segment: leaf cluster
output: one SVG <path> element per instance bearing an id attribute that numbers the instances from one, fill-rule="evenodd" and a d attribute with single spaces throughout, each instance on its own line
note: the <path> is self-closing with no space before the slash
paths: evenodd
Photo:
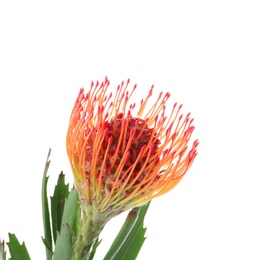
<path id="1" fill-rule="evenodd" d="M 65 184 L 65 175 L 61 172 L 54 190 L 53 196 L 49 198 L 47 193 L 48 179 L 49 179 L 48 172 L 50 161 L 49 159 L 51 150 L 49 150 L 43 174 L 42 189 L 42 206 L 44 233 L 42 240 L 45 247 L 46 255 L 46 260 L 71 260 L 73 253 L 73 244 L 77 236 L 81 213 L 78 193 L 75 188 L 69 189 L 69 184 Z M 136 258 L 145 240 L 145 235 L 146 229 L 143 225 L 144 218 L 149 204 L 135 208 L 130 211 L 124 223 L 108 251 L 102 260 L 132 260 Z M 20 244 L 15 234 L 9 234 L 9 241 L 7 245 L 11 256 L 10 260 L 29 260 L 31 259 L 27 250 L 25 243 Z M 97 248 L 101 242 L 98 238 L 95 242 L 90 252 L 87 260 L 93 260 Z M 6 260 L 7 254 L 4 241 L 0 241 L 0 260 Z"/>

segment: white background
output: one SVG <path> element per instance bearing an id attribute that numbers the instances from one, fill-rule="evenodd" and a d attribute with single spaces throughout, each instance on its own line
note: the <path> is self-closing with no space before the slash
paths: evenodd
<path id="1" fill-rule="evenodd" d="M 271 117 L 272 51 L 272 15 L 271 1 L 210 1 L 192 1 L 8 1 L 0 1 L 0 212 L 0 237 L 8 240 L 8 232 L 15 233 L 21 242 L 25 241 L 32 259 L 44 259 L 44 249 L 40 238 L 43 233 L 42 227 L 40 190 L 43 169 L 48 150 L 52 148 L 49 185 L 52 192 L 59 171 L 64 170 L 68 180 L 72 185 L 72 177 L 65 147 L 65 140 L 69 115 L 80 87 L 88 88 L 92 79 L 102 81 L 107 74 L 113 88 L 123 80 L 131 79 L 132 84 L 138 83 L 139 99 L 153 83 L 156 91 L 171 91 L 173 100 L 184 104 L 184 113 L 191 111 L 197 127 L 192 138 L 200 140 L 199 154 L 191 169 L 182 181 L 174 190 L 152 202 L 146 218 L 147 238 L 138 259 L 272 259 L 272 180 L 271 153 L 272 137 Z M 121 215 L 107 225 L 102 235 L 103 241 L 97 253 L 97 260 L 102 258 L 126 215 Z"/>

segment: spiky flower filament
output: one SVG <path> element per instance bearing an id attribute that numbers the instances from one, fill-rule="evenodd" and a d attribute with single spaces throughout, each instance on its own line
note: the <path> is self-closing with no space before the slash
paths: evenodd
<path id="1" fill-rule="evenodd" d="M 192 164 L 197 153 L 196 149 L 198 141 L 194 142 L 190 151 L 186 153 L 189 141 L 194 128 L 189 113 L 184 119 L 181 113 L 181 105 L 174 104 L 173 108 L 169 116 L 166 116 L 166 104 L 170 96 L 169 92 L 165 94 L 161 92 L 151 108 L 146 109 L 153 91 L 153 85 L 146 98 L 142 99 L 137 112 L 134 111 L 137 107 L 135 103 L 128 103 L 136 88 L 136 84 L 129 93 L 129 82 L 120 84 L 115 93 L 108 93 L 109 82 L 107 78 L 100 85 L 92 83 L 89 92 L 85 95 L 83 89 L 81 89 L 72 112 L 67 137 L 67 150 L 73 171 L 76 186 L 82 198 L 90 203 L 96 201 L 101 212 L 108 210 L 123 211 L 133 207 L 142 205 L 150 200 L 167 192 L 177 185 Z"/>

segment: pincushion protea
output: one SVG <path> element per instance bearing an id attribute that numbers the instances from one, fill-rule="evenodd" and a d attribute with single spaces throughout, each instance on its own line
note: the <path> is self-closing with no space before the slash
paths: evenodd
<path id="1" fill-rule="evenodd" d="M 83 89 L 81 89 L 71 114 L 67 137 L 67 150 L 75 180 L 75 185 L 79 193 L 82 213 L 80 232 L 75 245 L 74 259 L 88 253 L 94 239 L 98 236 L 107 221 L 114 216 L 133 207 L 140 206 L 154 198 L 166 193 L 178 184 L 192 164 L 197 154 L 196 148 L 198 144 L 197 140 L 193 142 L 191 149 L 186 153 L 189 141 L 194 128 L 190 114 L 184 117 L 180 112 L 182 106 L 175 103 L 169 116 L 166 115 L 166 103 L 170 96 L 169 92 L 165 94 L 161 92 L 154 104 L 147 109 L 148 103 L 152 94 L 153 85 L 149 91 L 146 98 L 141 100 L 139 107 L 134 103 L 129 102 L 136 88 L 136 84 L 129 92 L 129 81 L 118 86 L 116 92 L 108 92 L 110 82 L 107 78 L 101 84 L 92 82 L 89 92 L 85 95 Z"/>

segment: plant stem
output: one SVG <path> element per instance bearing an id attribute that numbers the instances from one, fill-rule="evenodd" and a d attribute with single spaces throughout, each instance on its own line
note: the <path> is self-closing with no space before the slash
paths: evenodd
<path id="1" fill-rule="evenodd" d="M 84 200 L 81 200 L 81 216 L 80 225 L 78 230 L 78 234 L 74 245 L 73 256 L 72 260 L 83 260 L 87 259 L 89 253 L 95 241 L 99 236 L 106 223 L 115 215 L 112 211 L 108 211 L 100 212 L 98 208 L 98 204 L 94 201 L 90 204 Z"/>

